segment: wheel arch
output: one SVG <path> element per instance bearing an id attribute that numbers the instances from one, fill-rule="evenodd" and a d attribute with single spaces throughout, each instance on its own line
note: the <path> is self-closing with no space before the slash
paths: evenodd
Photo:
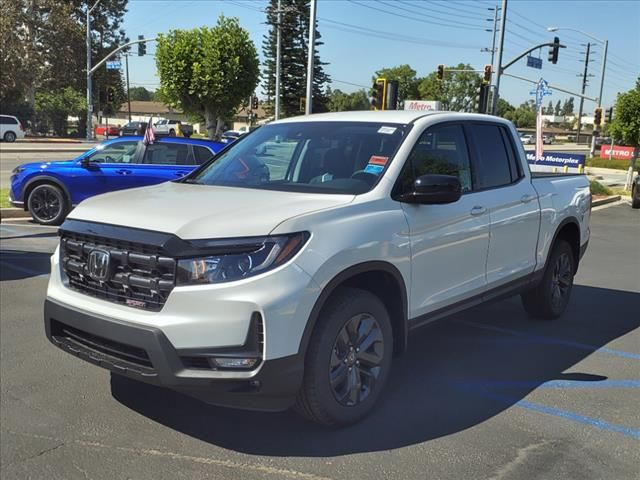
<path id="1" fill-rule="evenodd" d="M 23 193 L 24 209 L 26 212 L 28 209 L 28 198 L 32 190 L 39 185 L 46 184 L 52 184 L 60 188 L 65 196 L 68 202 L 68 206 L 71 207 L 72 203 L 70 194 L 66 186 L 58 179 L 54 177 L 45 175 L 38 175 L 28 180 L 23 189 Z"/>
<path id="2" fill-rule="evenodd" d="M 574 217 L 566 217 L 557 227 L 545 261 L 545 268 L 552 251 L 555 245 L 558 240 L 564 240 L 568 242 L 571 247 L 574 259 L 574 273 L 577 272 L 580 260 L 580 253 L 581 239 L 579 221 Z"/>
<path id="3" fill-rule="evenodd" d="M 299 352 L 305 355 L 312 335 L 324 307 L 333 295 L 342 287 L 359 288 L 370 292 L 377 296 L 384 304 L 390 316 L 394 340 L 394 355 L 398 355 L 406 351 L 408 330 L 408 305 L 406 285 L 400 271 L 392 264 L 382 261 L 369 261 L 352 266 L 335 275 L 327 284 L 316 301 L 306 324 L 300 344 Z"/>

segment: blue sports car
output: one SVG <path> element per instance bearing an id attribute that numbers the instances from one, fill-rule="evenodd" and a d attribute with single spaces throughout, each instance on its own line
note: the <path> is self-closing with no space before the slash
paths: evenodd
<path id="1" fill-rule="evenodd" d="M 73 160 L 29 163 L 15 167 L 10 180 L 10 202 L 15 206 L 29 211 L 35 222 L 46 225 L 58 225 L 64 220 L 70 209 L 88 197 L 112 191 L 155 184 L 180 178 L 208 160 L 227 145 L 211 141 L 173 137 L 164 137 L 147 146 L 142 141 L 142 137 L 126 136 L 103 142 Z"/>

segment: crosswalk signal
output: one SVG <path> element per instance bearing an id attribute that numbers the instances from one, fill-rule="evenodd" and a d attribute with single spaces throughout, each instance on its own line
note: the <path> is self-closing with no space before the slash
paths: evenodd
<path id="1" fill-rule="evenodd" d="M 483 81 L 486 85 L 487 84 L 491 82 L 492 70 L 492 66 L 488 64 L 484 66 L 484 70 Z"/>
<path id="2" fill-rule="evenodd" d="M 146 53 L 146 42 L 140 42 L 142 43 L 138 43 L 138 56 L 144 56 Z M 138 40 L 144 40 L 144 35 L 138 35 Z"/>
<path id="3" fill-rule="evenodd" d="M 437 68 L 437 76 L 438 80 L 443 81 L 444 77 L 445 69 L 445 65 L 443 64 L 439 64 Z"/>
<path id="4" fill-rule="evenodd" d="M 558 55 L 560 46 L 560 42 L 559 37 L 554 37 L 553 45 L 549 47 L 548 57 L 548 61 L 552 63 L 552 64 L 556 64 L 558 59 Z"/>
<path id="5" fill-rule="evenodd" d="M 385 110 L 387 83 L 386 78 L 379 78 L 373 83 L 372 92 L 372 98 L 371 102 L 372 106 L 375 110 Z"/>
<path id="6" fill-rule="evenodd" d="M 611 123 L 612 122 L 613 114 L 613 108 L 609 108 L 605 110 L 606 119 L 607 123 Z"/>
<path id="7" fill-rule="evenodd" d="M 255 110 L 258 108 L 259 101 L 258 103 L 258 97 L 254 95 L 251 99 L 251 107 L 254 111 Z"/>
<path id="8" fill-rule="evenodd" d="M 599 126 L 601 125 L 602 121 L 602 108 L 598 107 L 597 107 L 594 112 L 594 125 Z"/>

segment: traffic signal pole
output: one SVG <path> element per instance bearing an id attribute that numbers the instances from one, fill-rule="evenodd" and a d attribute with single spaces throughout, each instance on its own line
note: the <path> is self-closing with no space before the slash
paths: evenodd
<path id="1" fill-rule="evenodd" d="M 601 76 L 597 107 L 602 107 L 603 88 L 604 84 L 605 72 L 607 56 L 608 44 L 608 40 L 605 40 L 603 48 L 603 55 L 601 69 Z M 590 153 L 593 156 L 595 152 L 595 142 L 596 138 L 595 135 L 592 138 Z"/>
<path id="2" fill-rule="evenodd" d="M 128 120 L 130 123 L 132 119 L 131 114 L 131 107 L 130 90 L 129 75 L 128 58 L 128 54 L 125 54 L 126 75 L 127 89 L 128 114 Z"/>
<path id="3" fill-rule="evenodd" d="M 587 43 L 584 70 L 581 91 L 583 95 L 585 93 L 588 75 L 588 68 L 590 52 L 591 43 Z M 581 97 L 580 100 L 578 116 L 578 123 L 577 128 L 576 143 L 580 144 L 581 123 L 581 119 L 583 111 L 584 97 Z"/>
<path id="4" fill-rule="evenodd" d="M 97 0 L 91 8 L 87 5 L 86 20 L 86 81 L 87 85 L 86 90 L 87 115 L 86 126 L 86 140 L 93 140 L 92 123 L 93 108 L 92 95 L 92 75 L 93 71 L 91 68 L 91 28 L 90 17 L 91 13 L 101 1 Z"/>
<path id="5" fill-rule="evenodd" d="M 500 80 L 502 73 L 502 61 L 503 57 L 505 32 L 507 13 L 507 0 L 502 0 L 500 27 L 500 41 L 498 55 L 498 60 L 496 74 L 495 91 L 492 99 L 491 114 L 495 115 L 497 111 L 497 107 L 499 95 Z"/>
<path id="6" fill-rule="evenodd" d="M 308 115 L 312 113 L 312 95 L 314 72 L 315 37 L 316 11 L 316 4 L 317 0 L 311 0 L 310 10 L 310 14 L 308 52 L 307 84 L 306 97 L 305 114 Z"/>
<path id="7" fill-rule="evenodd" d="M 281 0 L 278 0 L 277 9 L 277 41 L 276 50 L 275 93 L 275 120 L 278 120 L 280 116 L 280 92 L 281 60 L 281 25 L 282 17 L 281 4 Z"/>

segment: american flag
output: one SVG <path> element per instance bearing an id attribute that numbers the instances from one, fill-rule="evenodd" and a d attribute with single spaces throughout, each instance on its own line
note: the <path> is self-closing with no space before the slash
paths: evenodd
<path id="1" fill-rule="evenodd" d="M 155 135 L 153 127 L 152 118 L 153 117 L 150 117 L 145 132 L 143 140 L 143 144 L 146 145 L 153 144 L 155 141 Z"/>

